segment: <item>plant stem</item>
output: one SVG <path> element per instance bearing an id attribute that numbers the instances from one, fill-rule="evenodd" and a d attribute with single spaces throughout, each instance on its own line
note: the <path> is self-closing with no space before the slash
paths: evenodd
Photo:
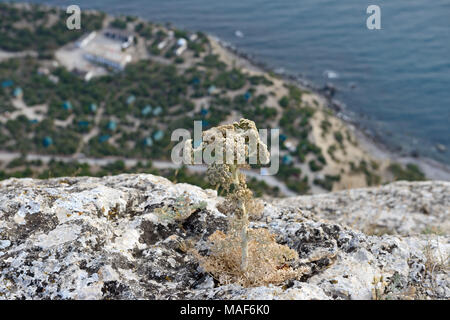
<path id="1" fill-rule="evenodd" d="M 241 269 L 244 273 L 247 269 L 248 265 L 248 216 L 247 211 L 245 205 L 245 200 L 240 198 L 240 208 L 242 213 L 241 220 Z M 239 182 L 239 168 L 236 166 L 232 166 L 231 170 L 233 175 L 233 180 L 236 187 L 235 190 L 239 190 L 240 187 Z"/>
<path id="2" fill-rule="evenodd" d="M 242 257 L 241 262 L 241 270 L 245 272 L 247 270 L 248 264 L 248 217 L 245 206 L 244 202 L 242 202 L 241 205 L 241 209 L 243 214 L 242 219 L 241 240 Z"/>
<path id="3" fill-rule="evenodd" d="M 238 166 L 233 165 L 229 166 L 231 167 L 233 183 L 237 188 L 239 185 L 239 168 L 236 167 Z"/>

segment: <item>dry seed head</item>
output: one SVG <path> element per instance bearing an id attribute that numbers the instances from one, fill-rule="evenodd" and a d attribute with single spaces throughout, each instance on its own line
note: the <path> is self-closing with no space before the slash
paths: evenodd
<path id="1" fill-rule="evenodd" d="M 232 173 L 230 167 L 231 166 L 226 165 L 216 164 L 212 164 L 208 166 L 206 174 L 209 183 L 214 186 L 220 186 L 226 190 L 228 191 L 230 188 L 232 181 Z"/>
<path id="2" fill-rule="evenodd" d="M 185 142 L 183 158 L 185 164 L 193 164 L 193 155 L 197 152 L 202 152 L 206 150 L 214 154 L 216 158 L 220 159 L 220 163 L 225 164 L 233 164 L 243 168 L 249 159 L 256 162 L 251 164 L 267 164 L 270 160 L 270 154 L 266 144 L 261 141 L 259 133 L 254 122 L 246 119 L 243 119 L 230 125 L 223 125 L 206 130 L 202 134 L 202 141 L 198 147 L 192 148 L 192 138 Z"/>

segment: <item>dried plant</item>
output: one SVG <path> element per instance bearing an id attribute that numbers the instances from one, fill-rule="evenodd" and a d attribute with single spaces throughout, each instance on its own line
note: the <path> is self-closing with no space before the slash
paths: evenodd
<path id="1" fill-rule="evenodd" d="M 211 255 L 207 257 L 196 255 L 202 264 L 203 268 L 210 273 L 222 284 L 237 283 L 244 286 L 254 286 L 271 284 L 277 284 L 287 280 L 300 277 L 306 271 L 306 268 L 298 268 L 294 269 L 290 265 L 299 258 L 297 252 L 286 246 L 278 244 L 275 240 L 275 236 L 266 229 L 248 229 L 248 268 L 242 271 L 241 262 L 241 249 L 240 251 L 241 238 L 239 233 L 228 232 L 227 234 L 220 231 L 213 233 L 209 238 L 212 244 Z"/>
<path id="2" fill-rule="evenodd" d="M 229 216 L 229 224 L 227 234 L 217 231 L 208 238 L 212 242 L 211 255 L 205 258 L 197 254 L 206 271 L 211 273 L 222 283 L 236 282 L 246 286 L 271 283 L 278 283 L 288 279 L 297 277 L 305 270 L 301 269 L 294 270 L 290 265 L 292 261 L 298 258 L 297 253 L 286 246 L 277 244 L 274 236 L 264 229 L 249 229 L 249 218 L 256 217 L 262 213 L 263 207 L 262 203 L 254 200 L 252 191 L 247 187 L 245 175 L 239 170 L 249 167 L 247 161 L 257 164 L 268 164 L 270 156 L 267 147 L 260 139 L 259 134 L 254 122 L 246 119 L 242 119 L 234 124 L 220 126 L 203 132 L 203 140 L 198 148 L 192 148 L 192 140 L 186 141 L 185 160 L 192 164 L 196 152 L 213 151 L 215 160 L 208 163 L 207 176 L 208 180 L 212 185 L 222 187 L 227 193 L 224 202 L 218 205 L 218 210 Z"/>

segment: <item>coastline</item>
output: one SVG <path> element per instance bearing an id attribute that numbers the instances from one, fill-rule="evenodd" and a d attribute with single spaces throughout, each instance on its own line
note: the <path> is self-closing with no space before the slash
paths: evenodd
<path id="1" fill-rule="evenodd" d="M 225 41 L 214 35 L 208 34 L 208 37 L 214 41 L 236 61 L 236 65 L 253 72 L 264 73 L 268 74 L 272 73 L 287 83 L 295 85 L 302 89 L 308 90 L 326 101 L 325 107 L 333 111 L 335 116 L 341 120 L 348 128 L 352 130 L 363 149 L 376 159 L 383 161 L 387 161 L 396 162 L 404 165 L 412 163 L 420 167 L 428 179 L 435 180 L 450 181 L 450 166 L 431 158 L 420 156 L 415 157 L 406 155 L 400 152 L 395 150 L 387 144 L 381 141 L 376 136 L 368 134 L 367 128 L 361 126 L 356 118 L 345 112 L 341 102 L 323 93 L 323 88 L 318 87 L 311 82 L 304 78 L 290 74 L 284 70 L 280 71 L 274 70 L 265 63 L 259 61 L 255 58 L 237 48 L 233 45 Z"/>

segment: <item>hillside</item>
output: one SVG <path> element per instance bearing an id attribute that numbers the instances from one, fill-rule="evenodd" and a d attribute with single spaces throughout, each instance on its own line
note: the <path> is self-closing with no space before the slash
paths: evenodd
<path id="1" fill-rule="evenodd" d="M 330 194 L 271 200 L 265 202 L 262 216 L 251 224 L 251 228 L 265 227 L 275 234 L 278 242 L 286 245 L 298 252 L 300 264 L 309 270 L 298 280 L 275 285 L 244 288 L 234 284 L 221 285 L 202 269 L 190 249 L 208 253 L 207 237 L 216 230 L 224 230 L 226 217 L 215 208 L 219 199 L 214 191 L 186 184 L 174 184 L 164 178 L 152 175 L 139 174 L 113 176 L 101 178 L 74 177 L 45 180 L 11 179 L 0 182 L 0 299 L 283 299 L 450 299 L 448 259 L 450 251 L 448 234 L 450 182 L 399 182 L 378 188 L 358 189 Z M 180 206 L 191 211 L 183 221 L 161 219 L 160 212 L 173 210 Z"/>
<path id="2" fill-rule="evenodd" d="M 257 67 L 223 47 L 218 40 L 201 32 L 192 32 L 144 21 L 135 17 L 113 17 L 97 12 L 83 13 L 83 30 L 65 30 L 65 13 L 58 9 L 39 6 L 0 4 L 0 117 L 0 179 L 11 177 L 99 176 L 122 173 L 151 173 L 166 176 L 173 181 L 193 183 L 205 187 L 192 170 L 175 167 L 170 160 L 170 152 L 175 143 L 170 140 L 171 133 L 178 128 L 192 129 L 195 120 L 201 121 L 205 129 L 244 117 L 253 120 L 259 128 L 280 129 L 280 169 L 275 179 L 263 179 L 254 173 L 251 185 L 258 195 L 276 196 L 319 193 L 381 184 L 396 180 L 425 180 L 425 175 L 416 164 L 397 164 L 387 158 L 380 158 L 359 137 L 356 129 L 342 120 L 329 106 L 330 99 Z"/>

